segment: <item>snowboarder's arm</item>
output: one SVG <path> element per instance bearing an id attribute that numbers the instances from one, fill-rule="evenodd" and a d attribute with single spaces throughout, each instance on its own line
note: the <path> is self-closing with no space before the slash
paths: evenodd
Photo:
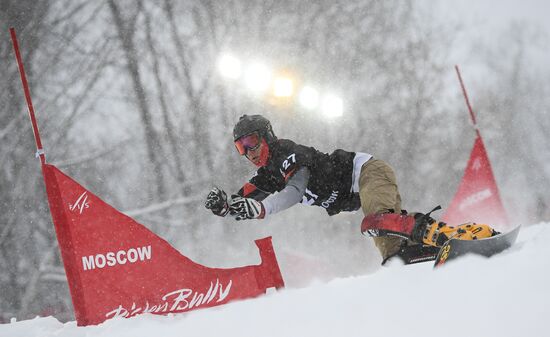
<path id="1" fill-rule="evenodd" d="M 238 191 L 237 195 L 246 198 L 252 198 L 258 201 L 264 200 L 268 195 L 269 197 L 270 193 L 259 188 L 254 184 L 250 182 L 248 182 L 244 184 L 244 186 Z"/>
<path id="2" fill-rule="evenodd" d="M 269 197 L 262 201 L 258 201 L 252 198 L 245 198 L 240 196 L 236 196 L 229 201 L 229 214 L 237 220 L 256 219 L 262 219 L 268 214 L 273 214 L 288 208 L 301 201 L 306 188 L 310 173 L 308 169 L 304 167 L 294 174 L 285 187 L 278 193 Z"/>
<path id="3" fill-rule="evenodd" d="M 302 167 L 289 179 L 285 188 L 278 193 L 270 196 L 261 202 L 264 206 L 266 215 L 276 213 L 284 210 L 300 202 L 301 202 L 307 186 L 310 175 L 309 169 L 306 167 Z"/>

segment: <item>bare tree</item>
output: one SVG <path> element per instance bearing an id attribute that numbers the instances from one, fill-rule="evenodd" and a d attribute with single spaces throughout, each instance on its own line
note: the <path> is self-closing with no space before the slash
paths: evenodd
<path id="1" fill-rule="evenodd" d="M 145 88 L 139 68 L 138 51 L 135 45 L 135 38 L 139 16 L 142 15 L 142 2 L 138 2 L 137 8 L 131 8 L 131 12 L 125 17 L 118 5 L 115 1 L 109 0 L 108 2 L 114 21 L 122 47 L 126 61 L 126 68 L 131 80 L 132 85 L 144 130 L 144 139 L 147 149 L 147 156 L 149 161 L 153 168 L 153 175 L 155 179 L 156 195 L 154 198 L 162 201 L 166 196 L 165 184 L 162 177 L 162 159 L 159 155 L 160 143 L 158 134 L 154 127 L 152 114 L 148 101 L 148 95 Z"/>

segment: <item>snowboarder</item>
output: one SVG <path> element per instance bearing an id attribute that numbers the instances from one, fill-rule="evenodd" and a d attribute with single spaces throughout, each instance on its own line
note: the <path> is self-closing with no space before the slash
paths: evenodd
<path id="1" fill-rule="evenodd" d="M 297 144 L 290 140 L 277 138 L 268 119 L 260 115 L 243 115 L 234 127 L 233 136 L 237 151 L 258 167 L 256 174 L 235 194 L 230 197 L 222 190 L 216 187 L 209 192 L 205 206 L 218 216 L 232 215 L 236 220 L 255 219 L 263 219 L 299 203 L 323 207 L 330 216 L 346 211 L 354 211 L 361 208 L 366 217 L 362 226 L 363 231 L 374 237 L 374 241 L 382 256 L 383 262 L 395 255 L 426 254 L 426 250 L 439 246 L 451 237 L 459 237 L 465 239 L 485 238 L 496 234 L 488 225 L 466 224 L 455 228 L 434 220 L 427 214 L 417 213 L 406 215 L 401 209 L 401 200 L 394 171 L 387 163 L 367 153 L 346 151 L 339 149 L 330 154 L 323 153 L 312 147 Z M 409 225 L 407 236 L 392 234 L 404 232 L 399 228 L 393 231 L 373 230 L 376 226 L 389 221 L 394 226 Z"/>

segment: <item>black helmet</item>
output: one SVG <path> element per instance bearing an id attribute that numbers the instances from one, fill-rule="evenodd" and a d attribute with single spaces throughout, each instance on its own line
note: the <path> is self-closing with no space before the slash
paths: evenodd
<path id="1" fill-rule="evenodd" d="M 260 115 L 242 115 L 233 130 L 234 142 L 243 136 L 256 132 L 270 144 L 277 139 L 274 134 L 272 128 L 270 121 L 266 118 Z"/>

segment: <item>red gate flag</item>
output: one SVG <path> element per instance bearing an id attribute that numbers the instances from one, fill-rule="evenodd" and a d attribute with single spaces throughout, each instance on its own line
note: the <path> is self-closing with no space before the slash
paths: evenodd
<path id="1" fill-rule="evenodd" d="M 9 29 L 23 88 L 47 191 L 47 195 L 72 299 L 78 325 L 98 324 L 111 317 L 128 317 L 143 313 L 161 314 L 171 312 L 181 312 L 224 304 L 232 300 L 254 297 L 265 293 L 267 288 L 284 288 L 284 282 L 275 256 L 270 237 L 255 241 L 260 251 L 261 264 L 229 269 L 209 268 L 194 262 L 182 255 L 167 242 L 131 218 L 119 212 L 53 166 L 46 163 L 25 71 L 14 27 Z"/>
<path id="2" fill-rule="evenodd" d="M 170 312 L 181 312 L 224 304 L 232 300 L 254 297 L 265 293 L 268 288 L 280 288 L 285 285 L 274 253 L 270 237 L 255 241 L 261 255 L 261 264 L 229 269 L 209 268 L 194 262 L 182 255 L 167 242 L 131 218 L 113 208 L 52 165 L 42 164 L 50 208 L 63 260 L 78 325 L 97 324 L 114 317 L 128 317 L 143 313 L 163 314 Z"/>
<path id="3" fill-rule="evenodd" d="M 508 225 L 507 215 L 500 198 L 497 185 L 492 171 L 489 159 L 482 140 L 481 135 L 477 131 L 477 136 L 462 180 L 459 186 L 458 190 L 441 220 L 452 225 L 456 225 L 468 222 L 486 223 L 491 225 L 504 226 Z"/>

